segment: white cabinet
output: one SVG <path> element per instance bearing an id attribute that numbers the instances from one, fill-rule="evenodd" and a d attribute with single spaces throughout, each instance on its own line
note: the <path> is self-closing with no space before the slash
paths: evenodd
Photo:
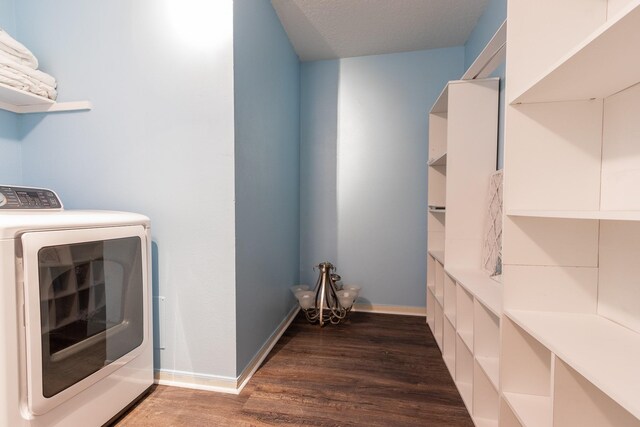
<path id="1" fill-rule="evenodd" d="M 640 1 L 618 0 L 510 0 L 508 5 L 507 84 L 504 203 L 505 209 L 503 257 L 504 294 L 500 364 L 501 403 L 500 426 L 640 426 L 640 195 L 640 120 L 640 57 L 634 53 L 640 45 Z"/>
<path id="2" fill-rule="evenodd" d="M 497 426 L 499 413 L 499 340 L 500 318 L 502 311 L 501 285 L 481 270 L 481 253 L 489 178 L 496 168 L 497 147 L 498 93 L 499 79 L 450 81 L 431 111 L 429 117 L 428 210 L 427 301 L 427 321 L 441 350 L 444 361 L 476 426 Z"/>

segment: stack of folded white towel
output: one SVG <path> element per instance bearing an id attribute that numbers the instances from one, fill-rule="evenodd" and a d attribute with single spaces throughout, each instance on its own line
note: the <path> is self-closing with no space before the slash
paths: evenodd
<path id="1" fill-rule="evenodd" d="M 55 100 L 57 96 L 56 86 L 57 84 L 55 78 L 43 72 L 38 70 L 38 59 L 23 45 L 14 39 L 4 30 L 0 29 L 0 83 L 10 86 L 17 89 L 30 92 L 50 99 Z"/>

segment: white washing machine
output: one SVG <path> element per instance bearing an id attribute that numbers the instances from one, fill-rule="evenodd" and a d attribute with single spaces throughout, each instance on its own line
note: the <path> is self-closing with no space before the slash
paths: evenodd
<path id="1" fill-rule="evenodd" d="M 130 213 L 102 211 L 65 211 L 57 195 L 51 190 L 0 185 L 0 331 L 0 427 L 86 427 L 103 425 L 143 394 L 153 384 L 150 271 L 150 221 L 146 216 Z"/>

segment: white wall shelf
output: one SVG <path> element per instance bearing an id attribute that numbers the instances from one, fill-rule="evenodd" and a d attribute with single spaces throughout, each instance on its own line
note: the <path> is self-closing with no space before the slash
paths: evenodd
<path id="1" fill-rule="evenodd" d="M 640 72 L 640 58 L 636 55 L 632 54 L 640 44 L 640 32 L 636 30 L 640 27 L 640 2 L 632 1 L 626 8 L 607 21 L 568 53 L 522 93 L 515 96 L 511 104 L 573 100 L 584 100 L 594 98 L 605 98 L 638 83 Z"/>
<path id="2" fill-rule="evenodd" d="M 505 313 L 511 319 L 574 369 L 633 415 L 640 419 L 640 334 L 637 333 L 597 315 L 574 313 L 547 313 L 510 310 Z"/>
<path id="3" fill-rule="evenodd" d="M 47 98 L 13 88 L 4 84 L 0 83 L 0 108 L 9 111 L 20 114 L 29 113 L 58 112 L 69 111 L 92 110 L 92 104 L 86 101 L 60 103 Z"/>
<path id="4" fill-rule="evenodd" d="M 640 221 L 640 211 L 604 211 L 600 210 L 596 211 L 562 211 L 540 210 L 510 210 L 506 212 L 508 216 L 517 217 L 551 218 L 568 219 L 585 219 L 602 220 L 625 221 Z"/>

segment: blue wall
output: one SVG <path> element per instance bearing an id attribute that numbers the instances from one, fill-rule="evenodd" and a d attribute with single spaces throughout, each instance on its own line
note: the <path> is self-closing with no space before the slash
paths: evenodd
<path id="1" fill-rule="evenodd" d="M 237 375 L 243 370 L 296 303 L 289 290 L 299 279 L 299 244 L 300 240 L 299 203 L 300 182 L 299 165 L 299 140 L 300 64 L 269 0 L 234 0 L 235 143 L 236 231 L 236 271 Z"/>
<path id="2" fill-rule="evenodd" d="M 338 259 L 337 252 L 337 154 L 338 93 L 340 69 L 340 62 L 336 60 L 327 61 L 307 62 L 302 64 L 301 101 L 301 141 L 300 154 L 301 172 L 300 183 L 301 203 L 300 210 L 301 218 L 300 277 L 302 282 L 314 286 L 318 273 L 313 271 L 313 266 L 325 261 L 337 263 Z"/>
<path id="3" fill-rule="evenodd" d="M 61 101 L 90 100 L 95 108 L 89 112 L 21 116 L 20 121 L 24 182 L 57 189 L 68 208 L 112 209 L 138 212 L 151 216 L 153 240 L 157 251 L 153 292 L 166 297 L 163 328 L 158 331 L 165 349 L 156 354 L 157 367 L 169 373 L 194 373 L 206 378 L 236 381 L 235 330 L 235 254 L 232 1 L 207 2 L 192 0 L 161 2 L 150 0 L 93 2 L 84 0 L 59 0 L 52 2 L 16 0 L 18 37 L 40 58 L 41 68 L 58 78 Z"/>
<path id="4" fill-rule="evenodd" d="M 443 49 L 343 59 L 340 66 L 338 137 L 338 266 L 345 281 L 363 285 L 362 297 L 374 304 L 409 306 L 425 306 L 427 173 L 428 112 L 447 81 L 461 75 L 464 67 L 464 48 L 456 47 Z"/>
<path id="5" fill-rule="evenodd" d="M 21 184 L 21 165 L 20 144 L 18 140 L 18 128 L 17 115 L 0 109 L 0 159 L 2 159 L 2 165 L 0 168 L 0 184 Z M 16 38 L 13 0 L 0 0 L 0 27 Z"/>
<path id="6" fill-rule="evenodd" d="M 167 297 L 163 326 L 157 335 L 165 349 L 156 353 L 156 367 L 168 372 L 197 374 L 205 378 L 234 380 L 295 303 L 287 288 L 300 280 L 314 282 L 313 264 L 325 260 L 334 261 L 347 282 L 359 282 L 364 286 L 363 297 L 375 304 L 422 306 L 424 301 L 427 112 L 447 80 L 458 78 L 502 22 L 505 0 L 492 0 L 465 47 L 302 64 L 302 70 L 268 0 L 244 0 L 167 2 L 114 0 L 98 4 L 81 0 L 59 0 L 55 2 L 0 0 L 0 24 L 31 48 L 40 60 L 41 68 L 59 78 L 60 101 L 89 100 L 95 105 L 92 112 L 18 116 L 0 110 L 0 182 L 49 186 L 59 191 L 68 208 L 98 208 L 137 211 L 151 216 L 155 252 L 153 293 Z"/>

